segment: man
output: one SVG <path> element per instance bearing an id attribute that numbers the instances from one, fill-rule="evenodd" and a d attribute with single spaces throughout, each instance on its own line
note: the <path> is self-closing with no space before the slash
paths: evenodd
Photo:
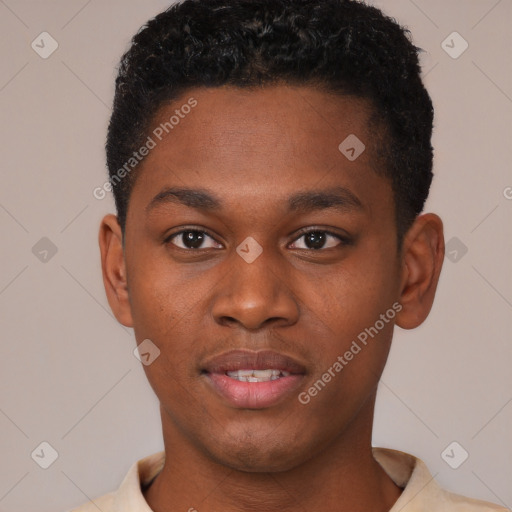
<path id="1" fill-rule="evenodd" d="M 378 382 L 389 352 L 394 325 L 410 330 L 423 323 L 431 310 L 444 255 L 443 228 L 439 216 L 422 212 L 432 178 L 432 103 L 421 81 L 416 49 L 398 24 L 373 7 L 349 0 L 184 0 L 150 21 L 136 36 L 121 62 L 107 144 L 107 161 L 118 214 L 104 217 L 99 236 L 104 282 L 110 306 L 120 323 L 133 328 L 147 377 L 160 402 L 165 451 L 135 463 L 118 490 L 76 510 L 109 512 L 240 511 L 461 511 L 505 510 L 499 506 L 445 492 L 435 483 L 422 461 L 403 452 L 371 447 L 373 415 Z"/>

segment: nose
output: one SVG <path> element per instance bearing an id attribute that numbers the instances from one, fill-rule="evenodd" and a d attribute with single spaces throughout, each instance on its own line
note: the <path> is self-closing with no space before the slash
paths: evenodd
<path id="1" fill-rule="evenodd" d="M 273 258 L 269 251 L 263 251 L 259 257 L 250 263 L 246 261 L 235 252 L 228 263 L 229 269 L 225 278 L 221 280 L 215 294 L 212 307 L 212 313 L 216 322 L 221 325 L 231 325 L 236 324 L 248 330 L 254 331 L 269 326 L 285 326 L 292 325 L 297 322 L 299 314 L 298 302 L 294 298 L 292 291 L 289 285 L 290 275 L 278 264 L 277 257 Z"/>

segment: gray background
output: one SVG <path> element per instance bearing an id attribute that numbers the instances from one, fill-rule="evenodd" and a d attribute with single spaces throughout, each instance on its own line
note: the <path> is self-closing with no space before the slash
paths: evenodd
<path id="1" fill-rule="evenodd" d="M 60 512 L 117 488 L 133 461 L 163 449 L 158 404 L 133 353 L 135 343 L 131 330 L 120 326 L 109 311 L 101 279 L 97 234 L 101 216 L 113 210 L 113 198 L 95 199 L 92 190 L 105 182 L 104 144 L 117 62 L 139 25 L 168 6 L 169 1 L 73 0 L 0 0 L 0 67 L 1 151 L 0 225 L 2 231 L 0 283 L 1 341 L 0 376 L 0 511 Z M 455 492 L 512 506 L 512 392 L 510 331 L 512 326 L 512 242 L 510 226 L 512 207 L 511 143 L 512 75 L 510 67 L 512 0 L 390 0 L 373 2 L 411 29 L 415 42 L 428 52 L 422 56 L 425 80 L 436 109 L 434 144 L 436 176 L 427 208 L 444 218 L 448 251 L 435 305 L 427 322 L 415 331 L 397 330 L 389 362 L 381 380 L 373 444 L 405 450 L 421 457 L 441 484 Z M 469 453 L 469 458 L 455 470 L 440 455 L 455 440 Z M 455 59 L 444 50 L 441 43 L 455 30 L 470 44 L 467 50 Z M 30 456 L 46 440 L 59 454 L 48 470 L 38 466 L 44 457 Z M 31 48 L 32 40 L 48 51 L 51 42 L 38 36 L 45 30 L 58 42 L 58 49 L 45 60 Z M 457 53 L 463 42 L 452 37 L 445 42 Z M 462 456 L 460 447 L 450 453 L 452 463 Z"/>

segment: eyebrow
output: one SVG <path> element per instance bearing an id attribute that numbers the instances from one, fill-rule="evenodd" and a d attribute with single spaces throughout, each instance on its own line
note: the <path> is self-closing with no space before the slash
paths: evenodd
<path id="1" fill-rule="evenodd" d="M 346 188 L 338 186 L 326 189 L 301 191 L 294 194 L 288 198 L 288 211 L 296 213 L 308 213 L 306 212 L 328 209 L 335 209 L 346 212 L 357 210 L 363 210 L 363 204 L 355 194 Z M 205 190 L 179 187 L 170 187 L 162 190 L 152 199 L 145 209 L 148 213 L 159 205 L 170 203 L 181 204 L 187 207 L 207 211 L 218 211 L 222 209 L 222 202 L 219 198 Z"/>

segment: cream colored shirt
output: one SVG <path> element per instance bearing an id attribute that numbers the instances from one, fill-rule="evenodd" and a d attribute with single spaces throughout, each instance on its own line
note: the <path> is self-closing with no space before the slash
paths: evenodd
<path id="1" fill-rule="evenodd" d="M 508 512 L 506 508 L 484 501 L 469 498 L 448 492 L 440 488 L 431 475 L 425 464 L 419 459 L 409 454 L 399 451 L 382 448 L 373 448 L 373 456 L 397 486 L 403 488 L 403 492 L 389 512 Z M 163 451 L 146 457 L 133 464 L 118 490 L 107 494 L 70 512 L 122 512 L 152 512 L 144 498 L 141 487 L 149 484 L 162 468 L 165 460 L 165 452 Z"/>

